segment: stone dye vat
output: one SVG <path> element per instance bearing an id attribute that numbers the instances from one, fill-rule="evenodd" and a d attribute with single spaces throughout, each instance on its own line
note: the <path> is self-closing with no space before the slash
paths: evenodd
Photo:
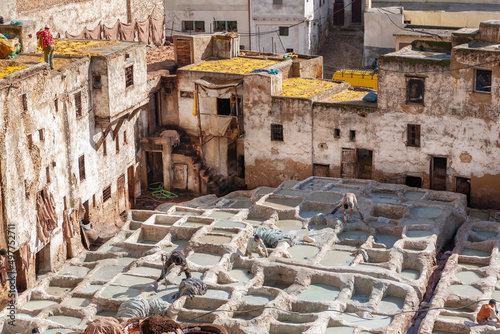
<path id="1" fill-rule="evenodd" d="M 436 195 L 434 191 L 407 187 L 399 184 L 381 184 L 374 181 L 312 177 L 302 181 L 287 181 L 279 187 L 242 191 L 209 201 L 194 200 L 181 206 L 175 205 L 163 211 L 131 210 L 129 222 L 119 234 L 102 246 L 100 251 L 70 260 L 59 272 L 43 277 L 19 302 L 20 317 L 41 328 L 83 330 L 87 322 L 103 316 L 115 316 L 121 303 L 132 298 L 160 298 L 171 303 L 167 312 L 175 321 L 214 322 L 227 328 L 229 333 L 356 333 L 398 333 L 406 330 L 424 295 L 435 256 L 448 241 L 453 239 L 458 228 L 463 225 L 456 237 L 457 247 L 449 259 L 455 265 L 444 271 L 432 302 L 437 307 L 463 306 L 475 300 L 500 296 L 500 289 L 490 277 L 500 272 L 499 256 L 494 245 L 500 230 L 495 224 L 484 226 L 465 221 L 465 197 L 460 194 L 449 193 Z M 207 294 L 191 298 L 184 296 L 174 302 L 173 297 L 185 275 L 175 266 L 156 290 L 155 282 L 161 272 L 161 255 L 182 249 L 186 255 L 192 277 L 202 279 L 207 286 Z M 254 232 L 254 226 L 282 230 L 295 238 L 293 246 L 285 242 L 272 249 L 268 258 L 244 256 L 248 239 Z M 429 311 L 418 332 L 424 334 L 443 329 L 440 324 L 463 325 L 467 318 L 471 319 L 478 308 L 469 307 L 469 313 L 452 310 Z M 355 211 L 348 224 L 343 224 L 342 208 L 333 217 L 330 213 L 345 192 L 355 192 L 365 217 L 364 222 Z M 237 208 L 232 206 L 239 201 L 246 203 Z M 303 240 L 307 234 L 312 240 Z"/>

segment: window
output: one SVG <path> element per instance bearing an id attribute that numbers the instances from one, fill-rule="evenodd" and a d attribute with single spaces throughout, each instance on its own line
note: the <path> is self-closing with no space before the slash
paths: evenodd
<path id="1" fill-rule="evenodd" d="M 203 21 L 182 21 L 182 27 L 183 31 L 188 31 L 205 32 L 205 22 Z"/>
<path id="2" fill-rule="evenodd" d="M 116 145 L 116 154 L 120 153 L 119 152 L 119 136 L 117 135 L 115 139 Z"/>
<path id="3" fill-rule="evenodd" d="M 50 183 L 51 180 L 50 175 L 50 168 L 48 165 L 46 168 L 46 177 L 47 183 Z"/>
<path id="4" fill-rule="evenodd" d="M 81 92 L 78 92 L 74 94 L 75 106 L 75 112 L 77 117 L 83 116 L 82 115 L 82 107 Z"/>
<path id="5" fill-rule="evenodd" d="M 56 114 L 59 110 L 58 107 L 58 98 L 57 98 L 55 99 L 54 100 L 54 104 Z"/>
<path id="6" fill-rule="evenodd" d="M 167 94 L 172 94 L 172 88 L 170 87 L 165 87 L 164 89 L 164 93 Z"/>
<path id="7" fill-rule="evenodd" d="M 92 202 L 94 209 L 96 207 L 96 203 L 95 194 L 93 194 L 92 198 Z"/>
<path id="8" fill-rule="evenodd" d="M 131 65 L 125 68 L 125 79 L 126 87 L 129 87 L 133 85 L 134 83 L 133 65 Z"/>
<path id="9" fill-rule="evenodd" d="M 27 136 L 28 146 L 30 149 L 33 147 L 33 138 L 32 134 L 28 134 Z"/>
<path id="10" fill-rule="evenodd" d="M 127 144 L 127 138 L 126 131 L 124 131 L 123 136 L 123 140 L 124 144 Z"/>
<path id="11" fill-rule="evenodd" d="M 420 125 L 416 124 L 408 124 L 407 127 L 407 146 L 418 147 L 420 147 Z"/>
<path id="12" fill-rule="evenodd" d="M 85 169 L 85 162 L 84 155 L 83 155 L 78 158 L 79 171 L 80 181 L 82 181 L 86 178 Z"/>
<path id="13" fill-rule="evenodd" d="M 106 156 L 107 154 L 107 150 L 106 139 L 104 139 L 102 146 L 103 144 L 103 156 Z"/>
<path id="14" fill-rule="evenodd" d="M 28 110 L 28 105 L 27 96 L 26 94 L 22 94 L 21 97 L 22 102 L 23 112 L 27 112 Z"/>
<path id="15" fill-rule="evenodd" d="M 279 27 L 279 35 L 282 36 L 289 36 L 289 27 Z"/>
<path id="16" fill-rule="evenodd" d="M 244 45 L 240 45 L 240 50 L 245 50 L 245 46 Z"/>
<path id="17" fill-rule="evenodd" d="M 282 5 L 283 4 L 283 0 L 273 0 L 273 5 Z"/>
<path id="18" fill-rule="evenodd" d="M 355 130 L 350 130 L 350 132 L 349 137 L 351 141 L 355 141 L 356 135 L 356 134 Z"/>
<path id="19" fill-rule="evenodd" d="M 336 128 L 335 130 L 334 128 L 334 138 L 340 138 L 340 129 Z"/>
<path id="20" fill-rule="evenodd" d="M 294 52 L 294 49 L 292 48 L 286 48 L 286 53 L 290 53 Z"/>
<path id="21" fill-rule="evenodd" d="M 67 200 L 66 196 L 64 196 L 63 201 L 64 206 L 64 210 L 67 210 Z"/>
<path id="22" fill-rule="evenodd" d="M 283 135 L 283 125 L 279 124 L 271 124 L 271 141 L 282 141 L 284 140 Z"/>
<path id="23" fill-rule="evenodd" d="M 409 78 L 407 82 L 407 103 L 416 103 L 423 104 L 424 102 L 424 90 L 425 92 L 424 79 L 422 78 Z"/>
<path id="24" fill-rule="evenodd" d="M 111 185 L 107 187 L 103 190 L 103 203 L 107 201 L 111 198 Z"/>
<path id="25" fill-rule="evenodd" d="M 44 142 L 45 138 L 44 135 L 44 131 L 43 129 L 39 129 L 39 140 L 42 142 Z"/>
<path id="26" fill-rule="evenodd" d="M 228 31 L 237 32 L 237 21 L 216 21 L 215 24 L 215 31 Z"/>
<path id="27" fill-rule="evenodd" d="M 492 71 L 490 70 L 481 70 L 477 69 L 475 72 L 475 91 L 478 92 L 491 92 L 492 75 Z"/>

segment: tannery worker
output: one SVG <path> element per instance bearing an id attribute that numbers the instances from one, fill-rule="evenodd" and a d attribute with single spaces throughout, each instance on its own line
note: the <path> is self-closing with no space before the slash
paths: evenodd
<path id="1" fill-rule="evenodd" d="M 331 213 L 331 214 L 335 214 L 340 207 L 343 207 L 344 223 L 347 223 L 351 217 L 353 212 L 353 208 L 355 207 L 360 215 L 362 220 L 364 220 L 364 218 L 358 206 L 357 201 L 355 194 L 351 193 L 345 193 L 340 203 Z M 349 218 L 346 218 L 346 212 L 349 208 L 350 209 Z"/>
<path id="2" fill-rule="evenodd" d="M 482 306 L 479 311 L 476 318 L 477 319 L 477 323 L 483 325 L 491 325 L 496 327 L 500 327 L 500 320 L 497 316 L 498 311 L 496 309 L 496 300 L 492 299 L 486 304 L 482 305 Z M 497 322 L 493 321 L 495 318 Z M 491 312 L 494 311 L 493 313 Z"/>
<path id="3" fill-rule="evenodd" d="M 44 53 L 44 60 L 49 64 L 51 69 L 54 69 L 53 55 L 54 51 L 54 45 L 53 36 L 51 32 L 50 31 L 50 27 L 49 25 L 45 25 L 44 30 L 41 30 L 36 33 L 37 37 L 41 38 L 42 42 L 42 45 Z"/>
<path id="4" fill-rule="evenodd" d="M 266 247 L 258 234 L 254 234 L 256 235 L 250 237 L 247 244 L 247 247 L 245 255 L 250 257 L 248 258 L 252 259 L 253 258 L 252 253 L 255 252 L 262 256 L 268 257 L 268 253 Z"/>
<path id="5" fill-rule="evenodd" d="M 200 295 L 205 295 L 207 291 L 207 287 L 205 283 L 201 280 L 196 278 L 188 278 L 182 280 L 179 286 L 179 291 L 172 298 L 177 299 L 183 296 L 188 296 L 192 299 L 195 296 Z"/>
<path id="6" fill-rule="evenodd" d="M 178 275 L 180 276 L 183 271 L 186 275 L 186 279 L 192 277 L 188 268 L 186 259 L 182 251 L 174 251 L 168 256 L 162 256 L 163 268 L 160 277 L 156 280 L 157 283 L 167 275 L 172 265 L 176 265 L 181 266 L 181 270 Z"/>

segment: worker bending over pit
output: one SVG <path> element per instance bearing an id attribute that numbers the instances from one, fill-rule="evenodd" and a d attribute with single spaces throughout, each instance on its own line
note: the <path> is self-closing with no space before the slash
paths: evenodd
<path id="1" fill-rule="evenodd" d="M 497 316 L 498 312 L 496 308 L 496 300 L 492 299 L 486 304 L 482 305 L 482 306 L 479 311 L 476 318 L 477 319 L 477 323 L 483 325 L 491 325 L 496 327 L 500 327 L 500 320 Z M 496 319 L 496 322 L 493 320 Z"/>
<path id="2" fill-rule="evenodd" d="M 331 213 L 332 215 L 335 214 L 340 207 L 343 207 L 344 223 L 347 223 L 351 217 L 353 212 L 353 208 L 355 207 L 360 215 L 362 220 L 364 220 L 364 218 L 358 206 L 357 201 L 355 194 L 351 193 L 345 193 L 340 203 Z M 349 208 L 350 209 L 349 218 L 346 218 L 346 212 Z"/>
<path id="3" fill-rule="evenodd" d="M 163 268 L 160 276 L 156 282 L 156 287 L 158 287 L 159 281 L 168 275 L 171 266 L 181 266 L 181 270 L 178 275 L 179 277 L 184 271 L 186 278 L 190 278 L 191 276 L 190 272 L 188 268 L 186 259 L 182 251 L 173 251 L 171 254 L 166 256 L 162 255 Z"/>
<path id="4" fill-rule="evenodd" d="M 255 234 L 249 238 L 245 255 L 252 259 L 253 257 L 252 253 L 255 252 L 262 256 L 268 257 L 268 253 L 266 247 L 258 234 Z"/>

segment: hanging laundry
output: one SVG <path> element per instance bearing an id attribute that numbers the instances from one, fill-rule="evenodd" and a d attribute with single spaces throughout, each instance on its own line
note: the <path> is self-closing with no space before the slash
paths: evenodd
<path id="1" fill-rule="evenodd" d="M 151 31 L 150 27 L 151 23 L 150 19 L 146 19 L 148 20 L 140 21 L 136 21 L 136 27 L 139 41 L 143 42 L 147 44 L 151 44 Z"/>
<path id="2" fill-rule="evenodd" d="M 119 40 L 133 42 L 135 39 L 135 20 L 134 23 L 128 24 L 120 22 L 119 23 L 119 30 L 118 28 L 119 34 Z"/>
<path id="3" fill-rule="evenodd" d="M 151 17 L 150 19 L 151 23 L 152 37 L 152 43 L 156 46 L 162 46 L 164 42 L 164 26 L 165 20 L 164 18 L 160 19 L 155 19 Z"/>
<path id="4" fill-rule="evenodd" d="M 119 26 L 120 22 L 119 20 L 110 28 L 104 25 L 102 26 L 103 30 L 103 39 L 106 40 L 116 40 L 118 39 L 119 31 Z"/>

